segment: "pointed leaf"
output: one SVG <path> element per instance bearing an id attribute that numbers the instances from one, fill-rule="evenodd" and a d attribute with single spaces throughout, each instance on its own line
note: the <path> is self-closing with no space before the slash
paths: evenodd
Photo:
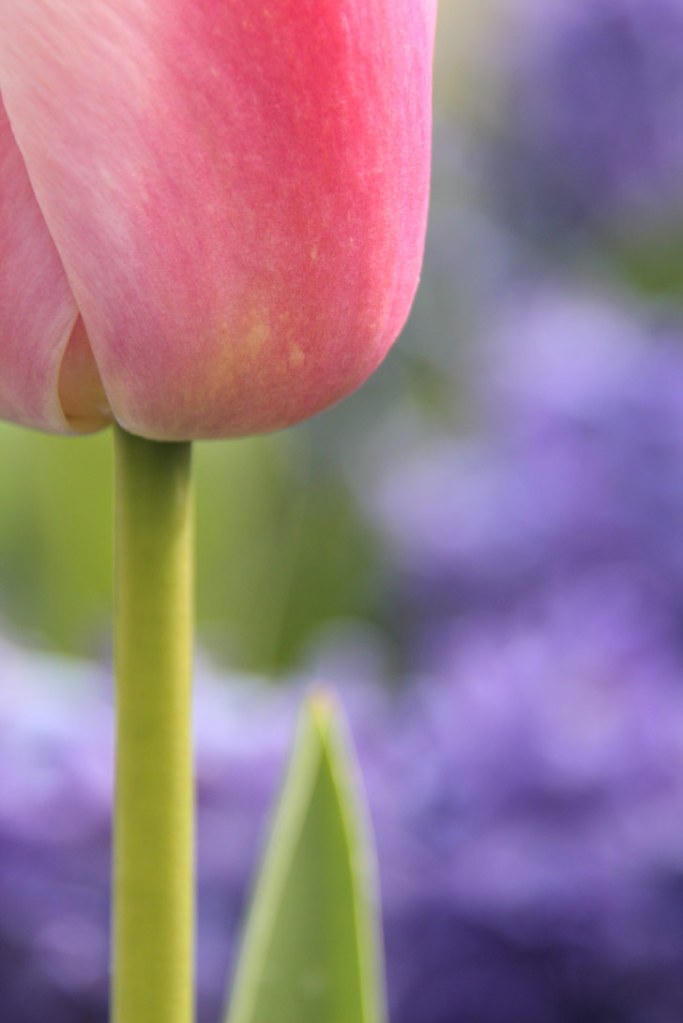
<path id="1" fill-rule="evenodd" d="M 310 698 L 302 711 L 292 756 L 253 899 L 235 979 L 227 1023 L 381 1023 L 385 1019 L 382 960 L 379 933 L 373 851 L 354 762 L 339 713 L 329 695 L 318 693 Z"/>

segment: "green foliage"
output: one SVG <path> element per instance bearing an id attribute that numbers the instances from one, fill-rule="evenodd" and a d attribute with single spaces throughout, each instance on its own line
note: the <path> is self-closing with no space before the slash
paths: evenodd
<path id="1" fill-rule="evenodd" d="M 303 711 L 285 784 L 281 795 L 246 928 L 226 1023 L 382 1023 L 385 1017 L 381 951 L 372 849 L 349 747 L 335 705 L 325 693 L 312 696 Z"/>
<path id="2" fill-rule="evenodd" d="M 81 652 L 109 635 L 111 608 L 112 550 L 112 463 L 111 436 L 105 435 L 73 441 L 47 436 L 4 425 L 0 433 L 0 613 L 14 626 L 65 652 Z"/>
<path id="3" fill-rule="evenodd" d="M 311 464 L 305 428 L 266 438 L 195 445 L 197 488 L 197 616 L 200 644 L 239 668 L 272 671 L 294 663 L 312 631 L 329 618 L 367 614 L 368 604 L 366 581 L 371 564 L 369 544 L 344 484 L 333 474 Z M 54 438 L 0 423 L 0 616 L 13 628 L 65 653 L 97 653 L 109 644 L 112 607 L 112 431 L 85 438 Z"/>
<path id="4" fill-rule="evenodd" d="M 681 253 L 683 249 L 683 226 L 679 219 L 673 218 L 668 224 L 656 223 L 650 231 L 634 230 L 629 223 L 619 224 L 613 234 L 605 240 L 604 247 L 606 256 L 618 273 L 633 290 L 635 294 L 680 305 L 683 293 L 683 272 L 681 268 Z"/>
<path id="5" fill-rule="evenodd" d="M 367 577 L 372 563 L 370 543 L 343 482 L 336 476 L 313 465 L 307 446 L 306 426 L 284 434 L 241 441 L 195 445 L 197 476 L 198 618 L 200 642 L 233 663 L 265 671 L 293 664 L 314 628 L 331 618 L 369 614 Z"/>

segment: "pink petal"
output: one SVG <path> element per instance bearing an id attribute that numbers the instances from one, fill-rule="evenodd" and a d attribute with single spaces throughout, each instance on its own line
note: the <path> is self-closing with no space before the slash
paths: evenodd
<path id="1" fill-rule="evenodd" d="M 82 324 L 75 332 L 83 334 L 78 367 L 71 355 L 65 360 L 70 340 L 79 323 L 78 311 L 55 248 L 33 194 L 23 161 L 15 142 L 3 106 L 0 100 L 0 248 L 2 252 L 2 271 L 0 275 L 0 417 L 31 427 L 52 432 L 82 432 L 102 426 L 109 418 Z M 83 379 L 91 380 L 90 403 L 84 399 Z M 60 389 L 66 380 L 66 394 Z"/>
<path id="2" fill-rule="evenodd" d="M 436 0 L 87 0 L 0 0 L 0 87 L 40 205 L 71 284 L 114 415 L 131 431 L 161 439 L 238 435 L 278 428 L 312 414 L 356 388 L 381 360 L 407 316 L 419 275 L 427 209 L 431 58 Z"/>

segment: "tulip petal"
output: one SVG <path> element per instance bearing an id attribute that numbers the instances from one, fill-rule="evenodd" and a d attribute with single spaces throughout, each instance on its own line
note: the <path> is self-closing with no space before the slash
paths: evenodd
<path id="1" fill-rule="evenodd" d="M 75 296 L 114 415 L 129 430 L 158 440 L 237 435 L 284 427 L 332 403 L 359 385 L 380 361 L 404 323 L 417 284 L 426 222 L 429 155 L 429 98 L 435 0 L 136 0 L 0 0 L 0 89 L 38 201 Z"/>
<path id="2" fill-rule="evenodd" d="M 0 249 L 2 253 L 2 271 L 0 275 L 0 417 L 45 431 L 62 433 L 81 432 L 98 428 L 110 419 L 76 305 L 56 251 L 32 191 L 25 168 L 0 99 Z M 80 358 L 65 357 L 74 347 L 72 339 L 76 340 Z M 85 378 L 91 381 L 88 402 L 82 384 Z M 61 390 L 65 377 L 71 382 L 66 395 Z M 76 404 L 70 400 L 71 391 L 80 397 Z"/>

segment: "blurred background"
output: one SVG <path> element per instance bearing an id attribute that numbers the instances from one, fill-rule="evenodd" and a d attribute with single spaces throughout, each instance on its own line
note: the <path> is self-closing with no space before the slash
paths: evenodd
<path id="1" fill-rule="evenodd" d="M 341 691 L 359 753 L 377 837 L 392 1023 L 679 1023 L 683 1008 L 683 0 L 479 0 L 477 5 L 441 0 L 437 43 L 432 204 L 423 279 L 411 318 L 396 348 L 373 379 L 345 404 L 283 434 L 246 441 L 196 445 L 198 565 L 197 759 L 200 814 L 199 1022 L 218 1023 L 238 928 L 299 694 L 310 680 L 328 680 Z M 63 440 L 0 425 L 0 1019 L 5 1023 L 102 1023 L 106 1020 L 112 720 L 110 695 L 112 437 Z"/>

